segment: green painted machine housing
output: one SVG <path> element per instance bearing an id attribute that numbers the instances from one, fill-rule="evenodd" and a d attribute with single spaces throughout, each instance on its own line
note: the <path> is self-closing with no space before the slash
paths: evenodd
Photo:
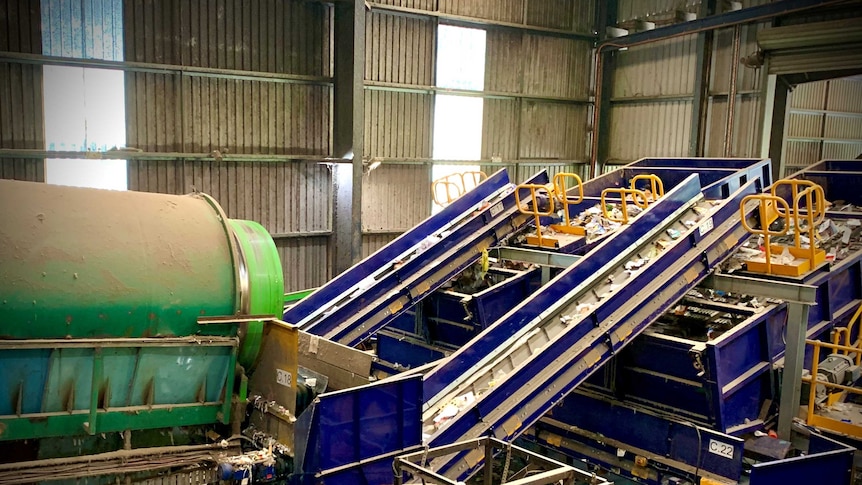
<path id="1" fill-rule="evenodd" d="M 248 369 L 259 352 L 262 322 L 245 323 L 241 338 L 236 324 L 198 324 L 198 318 L 243 315 L 281 315 L 283 300 L 283 277 L 277 250 L 267 231 L 256 222 L 228 219 L 214 199 L 202 194 L 183 196 L 74 188 L 24 182 L 0 181 L 0 370 L 0 440 L 7 440 L 228 422 L 237 361 Z"/>

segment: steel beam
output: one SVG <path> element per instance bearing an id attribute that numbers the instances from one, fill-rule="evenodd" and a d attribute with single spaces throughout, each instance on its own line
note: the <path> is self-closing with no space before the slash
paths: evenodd
<path id="1" fill-rule="evenodd" d="M 419 17 L 429 17 L 439 19 L 441 23 L 472 28 L 498 28 L 516 30 L 540 35 L 560 37 L 591 42 L 595 41 L 595 35 L 560 29 L 529 25 L 525 23 L 508 22 L 446 13 L 438 10 L 429 10 L 398 6 L 376 2 L 366 2 L 370 9 L 400 15 Z"/>
<path id="2" fill-rule="evenodd" d="M 728 292 L 754 295 L 804 304 L 813 305 L 817 303 L 816 296 L 817 286 L 790 283 L 758 278 L 719 274 L 712 274 L 705 279 L 702 285 L 713 289 Z"/>
<path id="3" fill-rule="evenodd" d="M 618 49 L 644 44 L 673 37 L 750 23 L 762 21 L 776 17 L 834 4 L 842 3 L 842 0 L 782 0 L 757 6 L 715 15 L 690 21 L 673 24 L 668 26 L 640 32 L 617 38 L 605 40 L 599 43 L 599 50 Z"/>
<path id="4" fill-rule="evenodd" d="M 332 78 L 323 76 L 310 76 L 270 72 L 227 69 L 169 64 L 87 59 L 71 58 L 5 51 L 0 51 L 0 62 L 40 65 L 53 65 L 118 70 L 132 72 L 207 77 L 220 79 L 249 80 L 266 82 L 308 84 L 317 85 L 332 85 Z"/>
<path id="5" fill-rule="evenodd" d="M 495 249 L 496 254 L 499 259 L 532 263 L 542 266 L 546 266 L 558 268 L 567 268 L 581 258 L 581 256 L 530 249 L 511 247 L 500 247 Z"/>
<path id="6" fill-rule="evenodd" d="M 64 159 L 132 160 L 167 161 L 181 160 L 215 162 L 280 162 L 299 161 L 338 162 L 343 160 L 319 155 L 305 154 L 223 154 L 215 151 L 207 153 L 175 152 L 146 152 L 133 149 L 100 151 L 62 151 L 38 149 L 20 149 L 0 148 L 0 159 L 16 158 L 31 159 L 43 159 L 47 158 Z"/>

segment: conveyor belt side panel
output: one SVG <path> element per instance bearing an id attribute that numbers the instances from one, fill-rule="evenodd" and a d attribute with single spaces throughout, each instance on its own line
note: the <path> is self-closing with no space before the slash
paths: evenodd
<path id="1" fill-rule="evenodd" d="M 284 321 L 296 324 L 305 329 L 314 317 L 331 308 L 333 304 L 355 290 L 356 286 L 371 275 L 377 274 L 412 250 L 426 238 L 445 229 L 466 216 L 484 201 L 506 187 L 509 183 L 508 173 L 504 170 L 500 170 L 481 183 L 475 188 L 439 212 L 403 234 L 382 248 L 333 279 L 284 313 Z"/>

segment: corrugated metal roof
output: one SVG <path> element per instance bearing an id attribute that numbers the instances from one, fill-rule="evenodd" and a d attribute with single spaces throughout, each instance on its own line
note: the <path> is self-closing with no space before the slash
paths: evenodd
<path id="1" fill-rule="evenodd" d="M 171 151 L 236 153 L 325 155 L 329 153 L 329 122 L 330 88 L 321 86 L 201 77 L 184 77 L 181 82 L 179 76 L 167 74 L 127 73 L 126 78 L 127 100 L 127 145 L 150 151 Z"/>
<path id="2" fill-rule="evenodd" d="M 862 140 L 862 117 L 827 114 L 825 118 L 824 133 L 826 138 L 832 138 L 852 140 Z M 862 110 L 862 103 L 855 106 L 846 106 L 846 108 L 857 109 Z"/>
<path id="3" fill-rule="evenodd" d="M 520 101 L 513 99 L 485 99 L 484 104 L 482 142 L 482 159 L 489 159 L 497 157 L 503 160 L 513 160 L 517 158 L 520 132 L 519 125 L 520 121 L 519 112 Z"/>
<path id="4" fill-rule="evenodd" d="M 0 148 L 44 149 L 44 132 L 42 82 L 42 66 L 35 65 L 0 63 Z M 38 2 L 22 0 L 8 0 L 0 3 L 0 50 L 5 51 L 41 54 L 42 44 L 40 32 L 41 16 Z M 0 159 L 0 178 L 34 181 L 44 181 L 44 160 Z"/>
<path id="5" fill-rule="evenodd" d="M 733 42 L 734 28 L 717 30 L 714 39 L 714 45 L 712 61 L 712 73 L 710 87 L 710 93 L 728 93 L 730 88 L 730 75 L 733 62 L 739 62 L 738 58 L 733 58 Z M 765 75 L 765 70 L 746 67 L 740 63 L 738 69 L 737 92 L 760 90 L 762 80 Z M 755 24 L 746 26 L 740 26 L 740 44 L 739 57 L 744 57 L 754 53 L 758 50 L 756 39 L 756 33 L 764 28 L 766 24 Z"/>
<path id="6" fill-rule="evenodd" d="M 13 52 L 32 53 L 42 53 L 41 18 L 40 3 L 27 0 L 6 0 L 0 3 L 0 32 L 4 32 L 0 37 L 0 50 Z"/>
<path id="7" fill-rule="evenodd" d="M 396 238 L 399 234 L 363 234 L 362 239 L 362 257 L 364 258 L 369 256 Z"/>
<path id="8" fill-rule="evenodd" d="M 158 161 L 129 161 L 129 190 L 175 194 L 183 194 L 198 191 L 211 195 L 220 203 L 229 217 L 257 221 L 273 234 L 301 233 L 331 231 L 331 178 L 328 169 L 320 164 L 307 162 L 234 162 Z"/>
<path id="9" fill-rule="evenodd" d="M 734 121 L 730 156 L 737 157 L 756 157 L 760 155 L 762 105 L 758 96 L 738 96 L 734 110 Z M 725 134 L 727 126 L 727 97 L 717 97 L 710 100 L 707 115 L 707 132 L 704 154 L 709 157 L 725 157 L 724 148 Z"/>
<path id="10" fill-rule="evenodd" d="M 854 159 L 861 155 L 862 155 L 862 141 L 847 143 L 826 142 L 824 143 L 822 159 Z"/>
<path id="11" fill-rule="evenodd" d="M 296 291 L 323 286 L 332 276 L 332 269 L 330 245 L 328 237 L 305 237 L 284 239 L 276 237 L 275 242 L 282 265 L 286 292 Z"/>
<path id="12" fill-rule="evenodd" d="M 520 93 L 522 89 L 524 66 L 524 37 L 522 32 L 512 30 L 492 29 L 487 32 L 486 41 L 485 82 L 485 90 L 499 92 Z"/>
<path id="13" fill-rule="evenodd" d="M 815 110 L 825 109 L 824 101 L 827 87 L 827 82 L 814 82 L 797 85 L 789 94 L 789 101 L 788 108 L 795 108 Z"/>
<path id="14" fill-rule="evenodd" d="M 819 113 L 805 112 L 794 112 L 792 111 L 787 114 L 786 129 L 786 136 L 791 137 L 810 138 L 821 137 L 823 129 L 823 115 Z"/>

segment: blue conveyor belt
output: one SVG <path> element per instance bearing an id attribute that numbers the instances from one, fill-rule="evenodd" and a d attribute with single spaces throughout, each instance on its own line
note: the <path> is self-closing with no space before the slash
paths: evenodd
<path id="1" fill-rule="evenodd" d="M 492 434 L 507 441 L 517 437 L 672 305 L 749 236 L 739 224 L 739 203 L 744 196 L 758 191 L 764 184 L 759 180 L 749 180 L 721 201 L 704 200 L 697 176 L 690 176 L 639 216 L 624 230 L 619 231 L 501 319 L 425 376 L 426 409 L 423 418 L 427 430 L 432 427 L 441 407 L 470 393 L 476 400 L 464 399 L 459 413 L 437 427 L 427 442 L 431 447 Z M 450 477 L 464 479 L 476 470 L 483 458 L 481 454 L 465 453 L 437 459 L 431 464 L 434 469 Z"/>
<path id="2" fill-rule="evenodd" d="M 349 346 L 356 346 L 479 259 L 483 250 L 497 243 L 526 223 L 529 217 L 518 212 L 515 201 L 514 190 L 505 171 L 500 171 L 435 215 L 334 279 L 285 313 L 284 320 L 299 325 L 303 330 Z M 541 171 L 527 183 L 544 184 L 548 182 L 547 174 Z"/>

